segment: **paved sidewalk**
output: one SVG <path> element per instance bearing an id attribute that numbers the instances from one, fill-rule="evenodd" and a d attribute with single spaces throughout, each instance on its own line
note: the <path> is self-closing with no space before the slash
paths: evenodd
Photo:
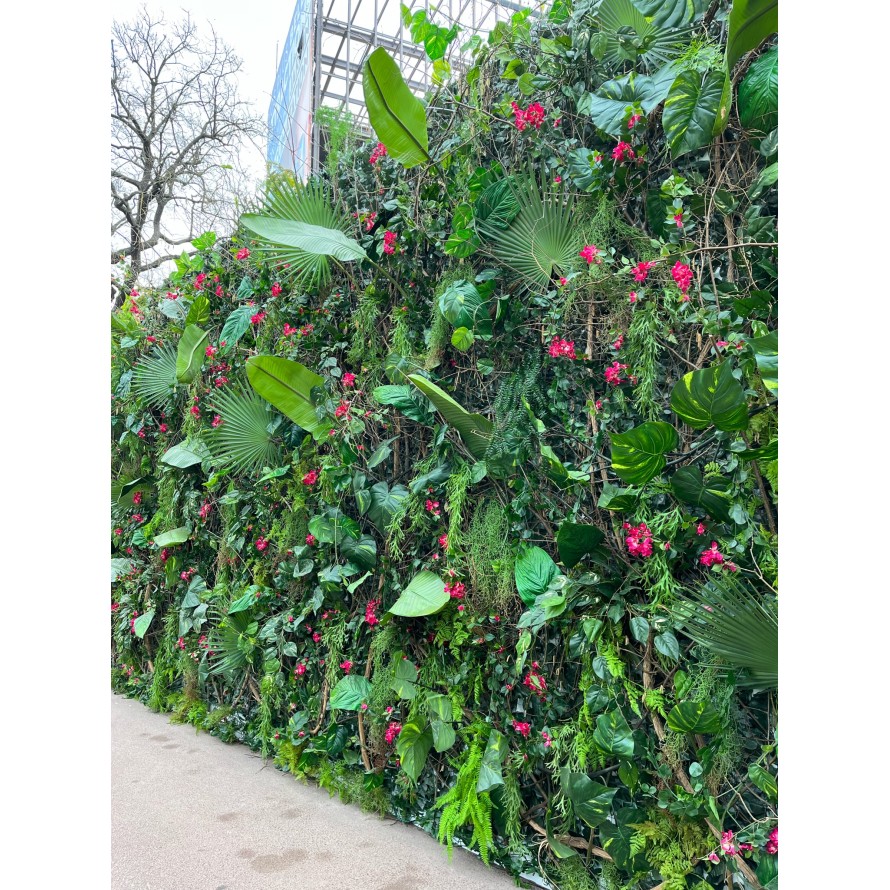
<path id="1" fill-rule="evenodd" d="M 111 706 L 112 754 L 112 890 L 401 890 L 506 890 L 516 885 L 505 871 L 488 867 L 467 851 L 456 848 L 449 864 L 445 848 L 417 828 L 362 812 L 357 806 L 344 805 L 318 787 L 306 786 L 267 763 L 245 746 L 227 744 L 188 725 L 171 725 L 166 715 L 155 714 L 138 702 L 113 694 Z"/>

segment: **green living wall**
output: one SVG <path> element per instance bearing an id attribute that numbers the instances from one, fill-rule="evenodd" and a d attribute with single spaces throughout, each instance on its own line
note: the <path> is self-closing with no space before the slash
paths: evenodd
<path id="1" fill-rule="evenodd" d="M 233 240 L 202 235 L 163 289 L 137 291 L 112 318 L 112 624 L 114 688 L 230 741 L 246 742 L 298 777 L 310 777 L 346 800 L 417 823 L 447 844 L 461 843 L 516 873 L 540 873 L 563 888 L 678 888 L 777 887 L 777 63 L 775 3 L 627 0 L 557 3 L 469 40 L 470 68 L 453 76 L 442 54 L 460 35 L 406 11 L 409 29 L 433 59 L 440 84 L 423 102 L 411 96 L 385 50 L 372 54 L 363 75 L 374 139 L 366 142 L 332 125 L 328 169 L 307 185 L 271 176 L 264 205 L 245 215 Z"/>

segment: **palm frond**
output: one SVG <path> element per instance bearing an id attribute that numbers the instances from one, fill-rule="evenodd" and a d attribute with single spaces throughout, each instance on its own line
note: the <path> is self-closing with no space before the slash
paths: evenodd
<path id="1" fill-rule="evenodd" d="M 596 12 L 596 20 L 600 27 L 600 37 L 603 49 L 603 61 L 612 66 L 619 66 L 626 61 L 635 61 L 639 58 L 651 69 L 658 67 L 679 56 L 688 42 L 689 28 L 670 28 L 656 25 L 634 6 L 631 0 L 602 0 Z"/>
<path id="2" fill-rule="evenodd" d="M 507 182 L 518 209 L 508 227 L 503 226 L 503 214 L 494 214 L 491 218 L 477 219 L 476 226 L 489 252 L 501 263 L 514 271 L 528 289 L 541 292 L 548 290 L 555 273 L 565 273 L 578 263 L 581 244 L 576 225 L 572 218 L 573 198 L 543 191 L 533 175 L 524 175 Z"/>
<path id="3" fill-rule="evenodd" d="M 176 392 L 177 382 L 176 370 L 177 352 L 170 344 L 160 348 L 155 348 L 150 355 L 143 358 L 135 367 L 132 382 L 132 389 L 139 399 L 148 407 L 163 408 L 171 402 Z"/>
<path id="4" fill-rule="evenodd" d="M 280 447 L 273 433 L 280 420 L 267 403 L 254 392 L 243 387 L 234 387 L 230 390 L 219 390 L 214 397 L 214 407 L 222 420 L 221 424 L 206 437 L 208 445 L 216 463 L 221 466 L 230 466 L 237 470 L 256 470 L 266 466 L 275 466 L 280 456 Z"/>
<path id="5" fill-rule="evenodd" d="M 733 667 L 747 672 L 736 681 L 738 686 L 772 688 L 778 685 L 778 621 L 775 598 L 761 593 L 748 582 L 728 577 L 710 581 L 698 591 L 686 597 L 680 598 L 674 608 L 674 615 L 682 624 L 681 630 L 693 640 Z"/>
<path id="6" fill-rule="evenodd" d="M 250 635 L 252 623 L 254 634 L 257 627 L 247 611 L 225 615 L 218 627 L 211 633 L 207 648 L 213 653 L 210 657 L 211 665 L 208 672 L 212 675 L 222 675 L 231 678 L 245 670 L 252 661 L 256 645 Z"/>
<path id="7" fill-rule="evenodd" d="M 313 180 L 305 184 L 281 182 L 274 184 L 267 192 L 261 215 L 274 220 L 298 222 L 344 233 L 349 229 L 349 219 L 332 206 L 325 188 L 320 182 Z M 290 280 L 298 287 L 313 289 L 327 283 L 330 278 L 330 257 L 322 253 L 311 252 L 273 238 L 252 232 L 258 246 L 270 263 L 282 266 L 279 276 Z"/>

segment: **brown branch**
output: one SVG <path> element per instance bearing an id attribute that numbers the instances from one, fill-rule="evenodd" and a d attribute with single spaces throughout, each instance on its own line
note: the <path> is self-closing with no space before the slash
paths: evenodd
<path id="1" fill-rule="evenodd" d="M 613 861 L 613 857 L 603 849 L 599 847 L 591 845 L 588 840 L 570 835 L 563 835 L 556 838 L 559 842 L 576 849 L 591 853 L 593 855 L 608 861 Z M 538 834 L 546 837 L 547 833 L 545 829 L 532 819 L 527 819 L 527 824 Z"/>

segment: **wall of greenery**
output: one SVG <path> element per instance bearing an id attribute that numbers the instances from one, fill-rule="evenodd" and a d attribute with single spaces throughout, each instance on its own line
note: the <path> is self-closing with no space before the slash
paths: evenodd
<path id="1" fill-rule="evenodd" d="M 337 132 L 333 163 L 309 185 L 270 176 L 265 204 L 246 214 L 234 240 L 201 236 L 162 290 L 136 292 L 112 318 L 112 675 L 114 688 L 228 741 L 244 741 L 298 777 L 310 777 L 346 800 L 416 823 L 450 846 L 460 842 L 516 873 L 537 873 L 562 888 L 777 888 L 777 84 L 776 3 L 691 0 L 558 0 L 469 41 L 470 68 L 452 73 L 442 55 L 456 34 L 407 11 L 405 20 L 435 62 L 440 84 L 424 103 L 413 97 L 385 49 L 372 53 L 363 75 L 374 140 Z"/>

